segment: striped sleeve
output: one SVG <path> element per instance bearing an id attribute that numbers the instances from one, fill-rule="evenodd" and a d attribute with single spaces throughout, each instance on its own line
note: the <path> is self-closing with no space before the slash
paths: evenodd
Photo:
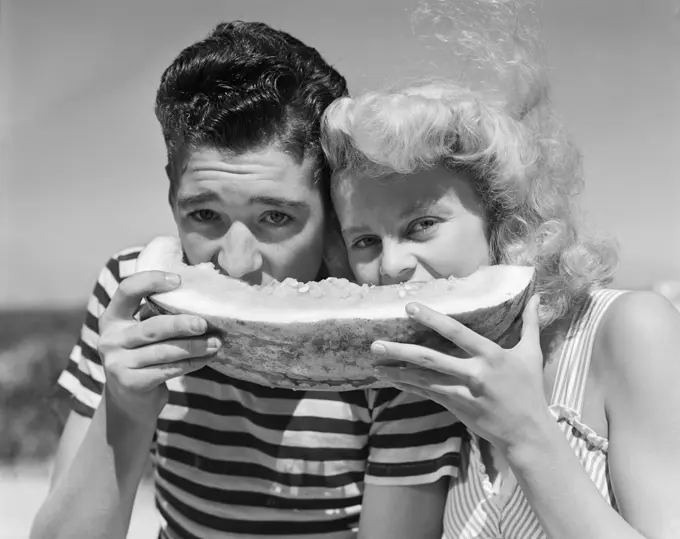
<path id="1" fill-rule="evenodd" d="M 393 388 L 371 390 L 369 397 L 372 419 L 369 437 L 369 455 L 365 479 L 366 483 L 389 486 L 394 485 L 411 485 L 432 483 L 443 477 L 456 476 L 460 463 L 460 447 L 465 428 L 450 412 L 434 402 L 412 394 L 399 391 Z"/>
<path id="2" fill-rule="evenodd" d="M 85 317 L 78 340 L 71 353 L 67 366 L 58 379 L 58 385 L 70 394 L 73 411 L 91 418 L 100 401 L 105 379 L 101 360 L 97 351 L 99 332 L 99 319 L 105 310 L 122 280 L 134 272 L 135 264 L 140 249 L 129 249 L 118 254 L 110 259 L 100 273 L 92 293 L 88 301 Z"/>

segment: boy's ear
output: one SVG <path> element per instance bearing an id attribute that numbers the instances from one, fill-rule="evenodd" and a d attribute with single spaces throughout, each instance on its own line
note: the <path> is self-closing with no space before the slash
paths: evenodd
<path id="1" fill-rule="evenodd" d="M 174 203 L 174 186 L 172 178 L 172 166 L 168 163 L 165 167 L 165 172 L 169 182 L 168 187 L 168 202 L 172 209 Z"/>

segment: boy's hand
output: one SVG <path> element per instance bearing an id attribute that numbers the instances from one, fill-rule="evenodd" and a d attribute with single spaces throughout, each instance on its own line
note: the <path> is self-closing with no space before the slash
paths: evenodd
<path id="1" fill-rule="evenodd" d="M 106 389 L 112 404 L 137 422 L 155 422 L 168 399 L 168 392 L 165 381 L 198 369 L 209 363 L 222 344 L 217 337 L 206 335 L 207 324 L 201 317 L 189 315 L 160 315 L 138 322 L 134 317 L 144 297 L 176 288 L 180 282 L 178 276 L 158 271 L 149 271 L 135 274 L 123 280 L 99 322 L 100 337 L 98 349 L 106 375 Z"/>

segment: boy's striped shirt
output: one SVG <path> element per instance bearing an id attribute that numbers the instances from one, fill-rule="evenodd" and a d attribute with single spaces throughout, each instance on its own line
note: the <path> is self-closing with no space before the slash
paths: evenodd
<path id="1" fill-rule="evenodd" d="M 228 377 L 208 367 L 169 382 L 170 400 L 158 419 L 154 450 L 156 494 L 163 538 L 290 537 L 323 537 L 327 539 L 355 537 L 364 484 L 409 485 L 428 483 L 457 472 L 462 427 L 449 412 L 430 401 L 391 389 L 338 392 L 302 392 L 261 386 Z M 97 350 L 98 321 L 122 279 L 134 273 L 139 249 L 129 249 L 112 258 L 102 271 L 90 299 L 80 338 L 58 383 L 73 395 L 73 409 L 90 418 L 99 402 L 105 376 Z"/>

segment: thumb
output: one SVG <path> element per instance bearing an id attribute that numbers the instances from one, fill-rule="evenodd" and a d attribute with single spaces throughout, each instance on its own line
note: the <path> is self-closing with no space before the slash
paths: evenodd
<path id="1" fill-rule="evenodd" d="M 144 271 L 134 274 L 123 280 L 114 294 L 105 313 L 107 318 L 111 320 L 131 320 L 139 310 L 144 298 L 157 293 L 168 292 L 178 287 L 180 283 L 180 276 L 160 271 Z"/>

